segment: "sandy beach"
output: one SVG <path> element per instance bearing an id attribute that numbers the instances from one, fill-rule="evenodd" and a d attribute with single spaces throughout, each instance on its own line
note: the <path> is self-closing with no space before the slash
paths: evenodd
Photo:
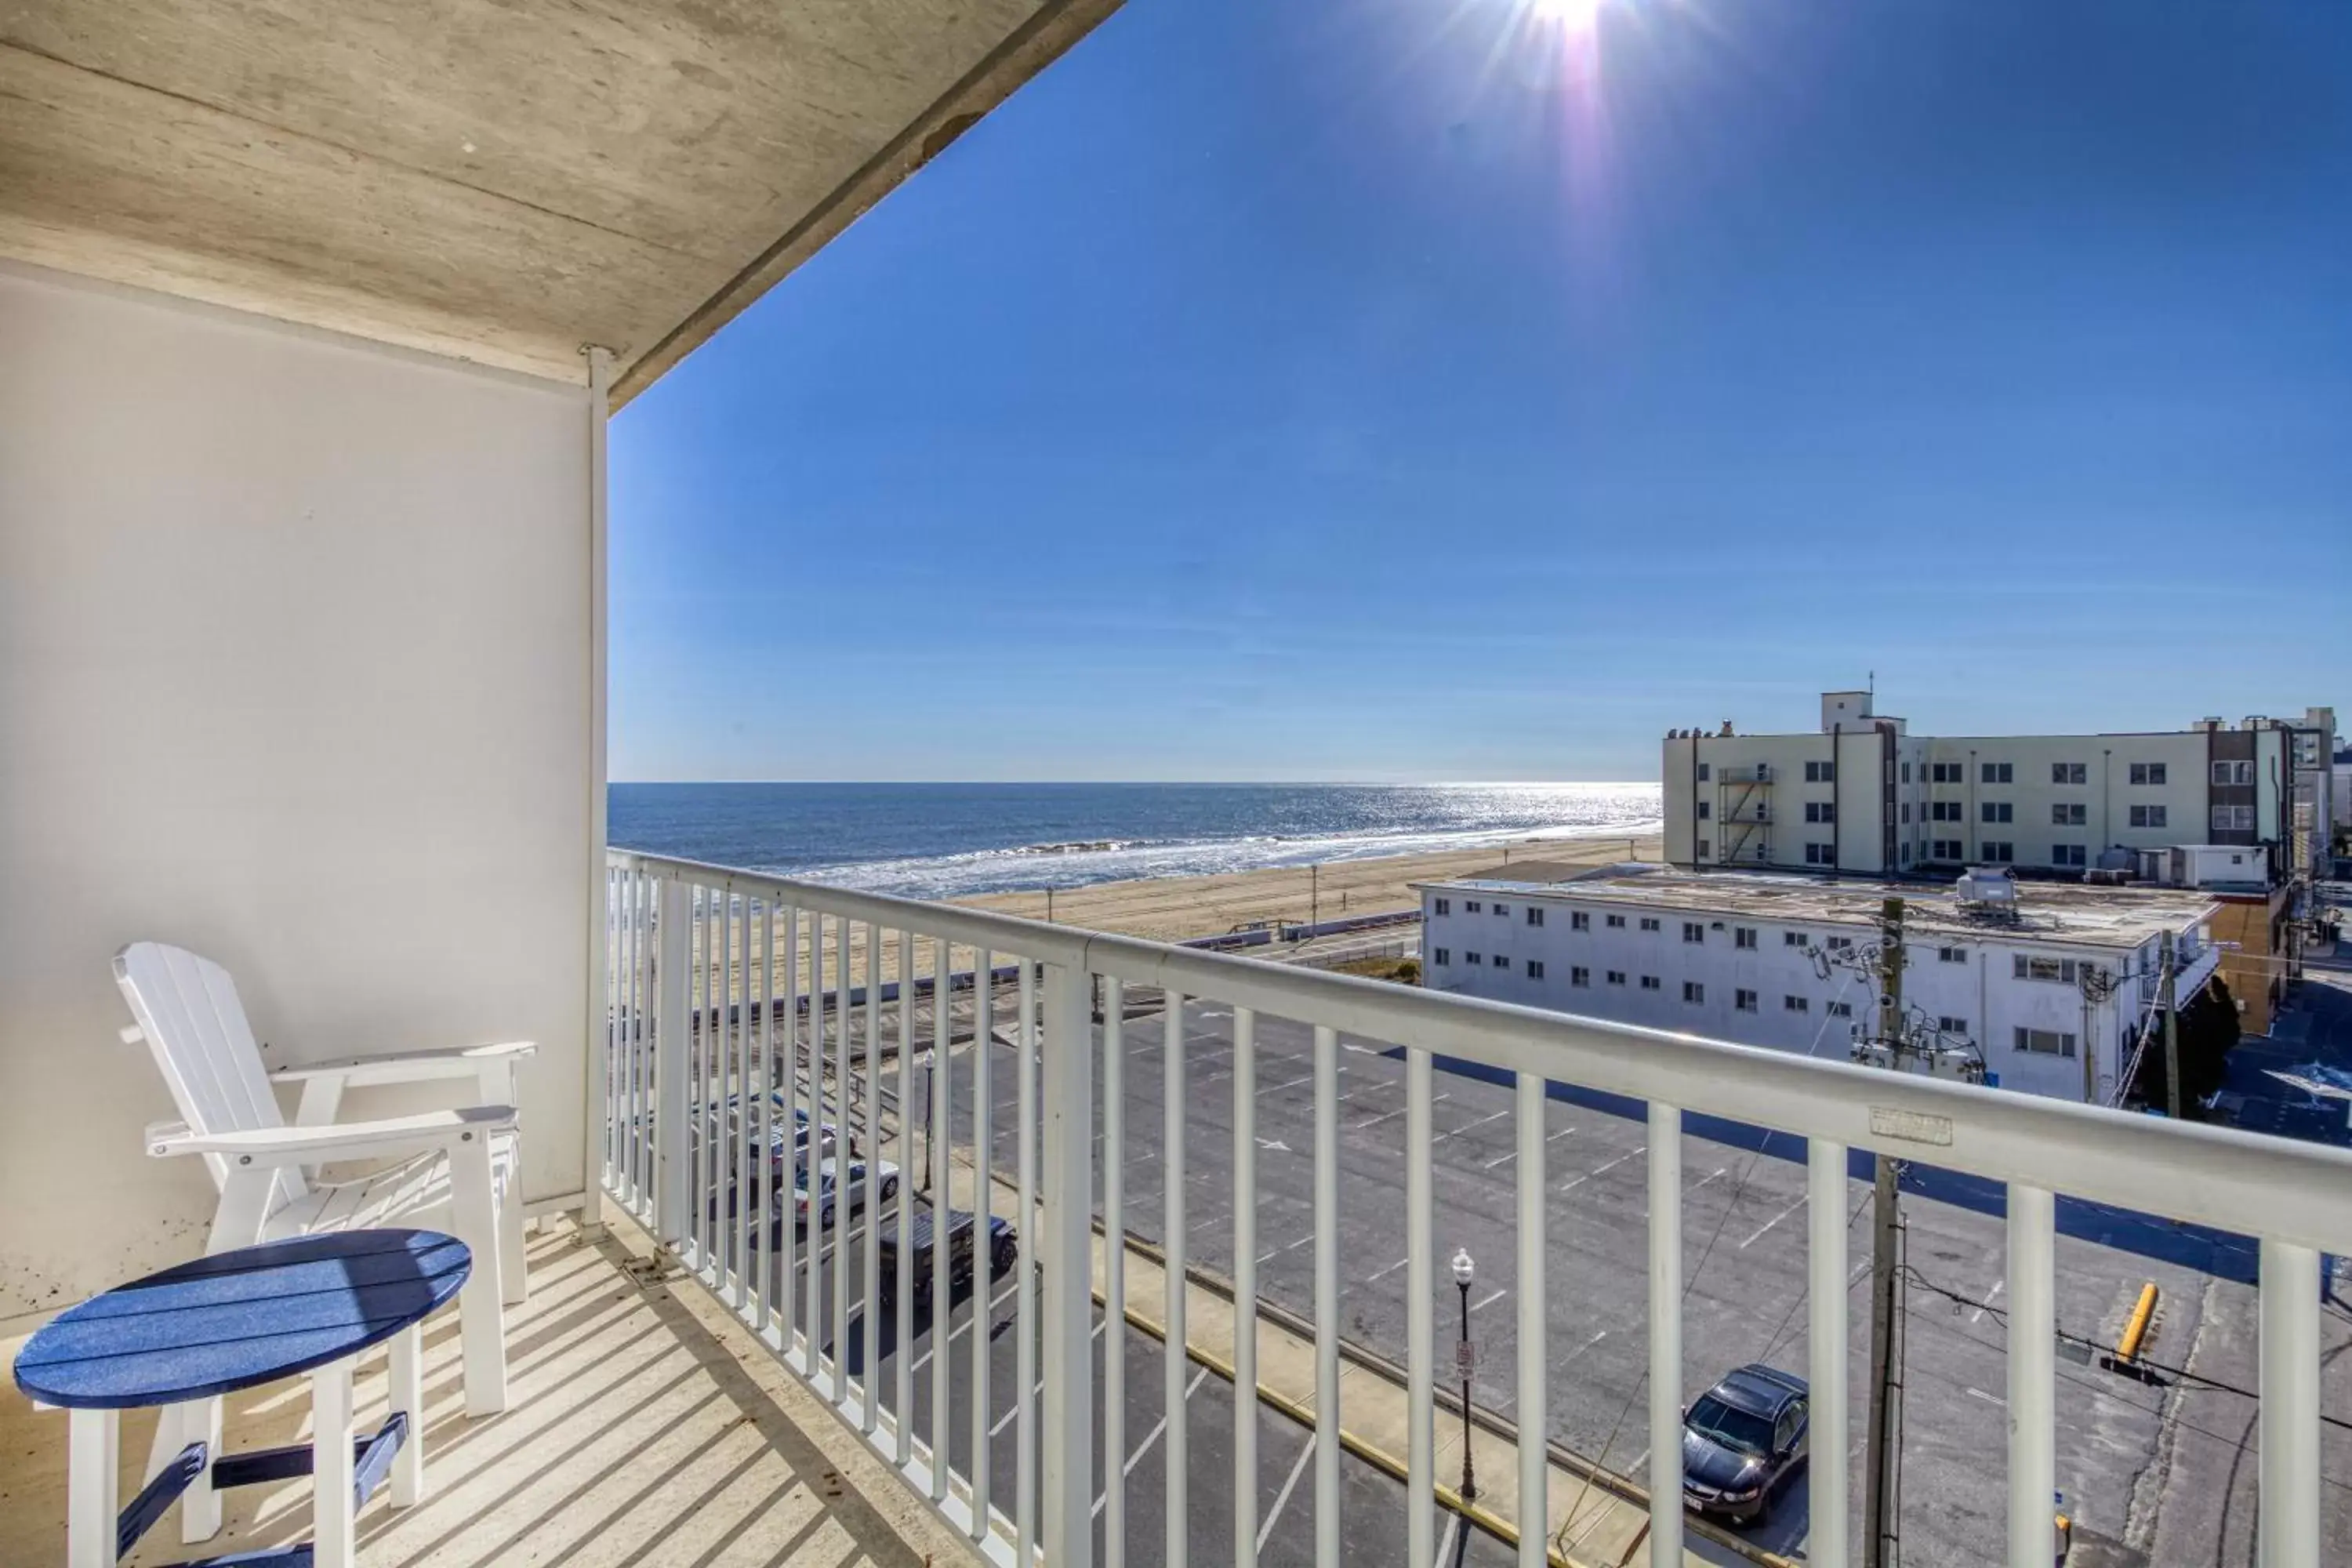
<path id="1" fill-rule="evenodd" d="M 1555 879 L 1580 868 L 1629 858 L 1656 859 L 1663 851 L 1658 836 L 1530 839 L 1470 849 L 1337 861 L 1318 867 L 1273 868 L 1229 874 L 1108 882 L 1052 893 L 1024 891 L 976 896 L 955 902 L 1061 924 L 1166 942 L 1217 934 L 1259 921 L 1306 921 L 1411 909 L 1417 905 L 1412 882 L 1486 874 Z M 868 965 L 868 931 L 859 925 L 849 932 L 849 971 L 855 984 L 872 974 L 885 982 L 899 978 L 899 943 L 891 932 Z M 724 929 L 729 959 L 722 994 L 742 996 L 746 950 L 764 953 L 765 932 L 736 921 Z M 822 945 L 823 984 L 829 990 L 840 982 L 839 926 L 828 920 Z M 915 943 L 914 975 L 933 973 L 934 945 L 925 939 Z M 697 935 L 697 952 L 719 951 Z M 958 950 L 957 966 L 969 966 L 969 950 Z M 810 932 L 802 926 L 803 964 Z M 775 983 L 783 980 L 781 956 Z"/>
<path id="2" fill-rule="evenodd" d="M 1631 858 L 1657 858 L 1663 850 L 1658 836 L 1633 837 L 1547 838 L 1470 849 L 1333 862 L 1318 868 L 1275 868 L 1223 875 L 1109 882 L 1051 893 L 1031 892 L 999 893 L 958 900 L 968 905 L 1096 930 L 1170 942 L 1219 933 L 1255 921 L 1326 920 L 1417 907 L 1411 883 L 1444 878 L 1521 871 L 1581 868 Z"/>

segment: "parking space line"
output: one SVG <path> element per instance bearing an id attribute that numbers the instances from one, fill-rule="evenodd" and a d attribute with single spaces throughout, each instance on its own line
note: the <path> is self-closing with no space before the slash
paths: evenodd
<path id="1" fill-rule="evenodd" d="M 2005 1279 L 1997 1279 L 1990 1288 L 1984 1300 L 1973 1311 L 1970 1318 L 1971 1324 L 1980 1321 L 1986 1310 L 2000 1295 L 2005 1284 Z"/>
<path id="2" fill-rule="evenodd" d="M 1401 1258 L 1368 1278 L 1364 1283 L 1370 1284 L 1409 1263 L 1409 1258 Z"/>
<path id="3" fill-rule="evenodd" d="M 1262 1087 L 1255 1092 L 1261 1095 L 1284 1091 L 1312 1081 L 1314 1075 L 1309 1073 L 1276 1085 Z"/>
<path id="4" fill-rule="evenodd" d="M 1122 1468 L 1122 1476 L 1129 1475 L 1165 1430 L 1168 1417 L 1163 1414 L 1129 1456 Z M 1207 1375 L 1208 1369 L 1201 1366 L 1184 1390 L 1187 1403 Z M 1098 1517 L 1107 1503 L 1107 1493 L 1097 1497 L 1093 1511 Z"/>
<path id="5" fill-rule="evenodd" d="M 1514 1149 L 1494 1160 L 1485 1163 L 1483 1169 L 1491 1170 L 1504 1163 L 1511 1162 L 1517 1158 L 1517 1150 Z"/>
<path id="6" fill-rule="evenodd" d="M 1377 1115 L 1352 1126 L 1349 1131 L 1362 1131 L 1384 1121 L 1403 1114 L 1403 1107 Z"/>
<path id="7" fill-rule="evenodd" d="M 1801 1196 L 1774 1215 L 1738 1245 L 1744 1249 L 1763 1237 L 1782 1221 L 1799 1210 L 1806 1206 L 1807 1198 Z"/>
<path id="8" fill-rule="evenodd" d="M 1708 1175 L 1691 1184 L 1687 1191 L 1694 1192 L 1711 1183 L 1725 1174 L 1727 1167 L 1716 1169 Z"/>
<path id="9" fill-rule="evenodd" d="M 1460 1526 L 1460 1515 L 1448 1510 L 1446 1517 L 1446 1523 L 1438 1546 L 1433 1568 L 1447 1568 L 1454 1559 L 1454 1543 Z"/>
<path id="10" fill-rule="evenodd" d="M 1512 1113 L 1508 1107 L 1451 1130 L 1438 1133 L 1432 1141 L 1433 1146 L 1458 1134 L 1489 1123 Z"/>
<path id="11" fill-rule="evenodd" d="M 1480 1300 L 1472 1304 L 1470 1310 L 1474 1313 L 1500 1300 L 1507 1293 L 1506 1289 L 1497 1289 L 1493 1293 Z"/>
<path id="12" fill-rule="evenodd" d="M 1261 1553 L 1278 1519 L 1316 1449 L 1316 1444 L 1311 1436 L 1302 1444 L 1299 1456 L 1262 1524 L 1256 1539 L 1256 1550 Z"/>

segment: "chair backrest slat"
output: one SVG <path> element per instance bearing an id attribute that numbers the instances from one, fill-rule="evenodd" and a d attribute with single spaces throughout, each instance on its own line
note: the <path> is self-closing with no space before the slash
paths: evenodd
<path id="1" fill-rule="evenodd" d="M 155 942 L 138 942 L 122 949 L 114 961 L 116 978 L 184 1119 L 194 1131 L 213 1132 L 277 1127 L 284 1121 L 231 975 L 222 966 L 183 949 Z M 289 1170 L 282 1175 L 286 1198 L 305 1191 L 299 1173 Z M 226 1181 L 226 1163 L 218 1156 L 206 1156 L 216 1184 Z"/>

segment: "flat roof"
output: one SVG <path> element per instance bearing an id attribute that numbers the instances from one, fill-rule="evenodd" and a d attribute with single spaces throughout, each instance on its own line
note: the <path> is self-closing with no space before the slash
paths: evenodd
<path id="1" fill-rule="evenodd" d="M 1414 883 L 1415 890 L 1619 904 L 1631 908 L 1731 916 L 1782 924 L 1876 927 L 1886 897 L 1904 899 L 1906 930 L 1922 937 L 1963 936 L 1972 940 L 2022 940 L 2124 950 L 2135 949 L 2168 930 L 2176 932 L 2210 915 L 2217 901 L 2204 891 L 2019 880 L 2014 921 L 1987 917 L 1962 907 L 1951 883 L 1888 881 L 1728 871 L 1692 874 L 1622 862 L 1556 882 L 1482 877 Z"/>

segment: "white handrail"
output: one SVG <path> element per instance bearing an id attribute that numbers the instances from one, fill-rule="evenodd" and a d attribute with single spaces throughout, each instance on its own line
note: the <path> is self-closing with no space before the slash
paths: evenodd
<path id="1" fill-rule="evenodd" d="M 2011 1302 L 2008 1558 L 2016 1568 L 2047 1562 L 2053 1462 L 2053 1194 L 2092 1200 L 2259 1238 L 2263 1283 L 2262 1559 L 2266 1568 L 2305 1561 L 2317 1528 L 2317 1253 L 2352 1253 L 2352 1152 L 1210 952 L 655 856 L 614 851 L 604 896 L 614 927 L 604 1146 L 608 1185 L 932 1504 L 994 1562 L 1087 1568 L 1095 1506 L 1124 1526 L 1123 1484 L 1092 1503 L 1093 1157 L 1095 996 L 1160 994 L 1162 1050 L 1167 1536 L 1172 1561 L 1187 1552 L 1188 1529 L 1184 1003 L 1194 999 L 1233 1010 L 1235 1313 L 1246 1322 L 1256 1290 L 1254 1016 L 1310 1025 L 1316 1037 L 1316 1292 L 1327 1313 L 1335 1289 L 1337 1045 L 1341 1034 L 1398 1048 L 1404 1060 L 1407 1305 L 1406 1540 L 1416 1553 L 1433 1549 L 1432 1068 L 1440 1056 L 1517 1077 L 1517 1232 L 1521 1279 L 1540 1284 L 1546 1242 L 1542 1143 L 1547 1084 L 1568 1083 L 1645 1102 L 1650 1122 L 1650 1547 L 1664 1560 L 1681 1546 L 1681 1135 L 1693 1113 L 1808 1139 L 1811 1368 L 1819 1401 L 1816 1452 L 1844 1451 L 1846 1152 L 1875 1151 L 2006 1185 Z M 883 1140 L 881 956 L 897 932 L 898 1147 L 909 1182 L 915 953 L 928 938 L 936 978 L 970 952 L 971 992 L 933 985 L 930 1179 L 947 1210 L 951 1148 L 969 1148 L 974 1315 L 991 1310 L 990 1212 L 1016 1184 L 1021 1250 L 1013 1409 L 992 1422 L 991 1333 L 933 1334 L 929 1429 L 914 1431 L 913 1369 L 901 1354 L 887 1402 L 871 1347 L 853 1352 L 846 1325 L 862 1320 L 872 1347 L 886 1279 L 898 1289 L 895 1343 L 910 1348 L 906 1249 L 884 1277 L 870 1246 L 853 1273 L 845 1184 L 840 1228 L 820 1227 L 813 1191 L 803 1298 L 790 1219 L 773 1241 L 740 1205 L 749 1166 L 727 1100 L 759 1088 L 761 1170 L 775 1168 L 770 1085 L 806 1117 L 811 1182 L 830 1117 L 877 1163 Z M 1333 1561 L 1339 1539 L 1322 1505 L 1339 1492 L 1336 1339 L 1326 1322 L 1316 1336 L 1318 1560 Z M 1013 1160 L 996 1155 L 992 1048 L 951 1054 L 949 1009 L 970 1007 L 975 1039 L 995 1039 L 998 1000 L 1013 1001 Z M 1519 1526 L 1541 1522 L 1543 1368 L 1523 1364 Z M 1845 1562 L 1843 1467 L 1815 1478 L 1818 1561 Z M 1245 1561 L 1256 1536 L 1250 1415 L 1237 1411 L 1234 1551 Z M 934 1224 L 926 1278 L 947 1284 L 952 1247 L 946 1224 Z M 950 1357 L 969 1361 L 964 1424 L 950 1409 Z M 959 1060 L 971 1096 L 967 1139 L 952 1124 Z M 1129 1198 L 1122 1181 L 1104 1193 L 1113 1244 Z M 1015 1420 L 1010 1489 L 991 1440 Z M 944 1448 L 958 1429 L 970 1435 L 962 1471 L 951 1473 Z M 1245 1385 L 1256 1359 L 1244 1341 L 1232 1358 Z M 1522 1302 L 1521 1331 L 1541 1330 L 1541 1302 Z M 852 935 L 863 927 L 863 987 L 852 967 Z M 1520 1562 L 1541 1563 L 1542 1544 L 1523 1535 Z M 1116 1267 L 1106 1274 L 1115 1311 L 1126 1292 Z M 899 1202 L 899 1236 L 910 1240 L 911 1203 Z M 765 978 L 753 988 L 754 919 Z M 884 1219 L 868 1172 L 866 1218 Z M 1103 1131 L 1123 1136 L 1124 1105 Z"/>

